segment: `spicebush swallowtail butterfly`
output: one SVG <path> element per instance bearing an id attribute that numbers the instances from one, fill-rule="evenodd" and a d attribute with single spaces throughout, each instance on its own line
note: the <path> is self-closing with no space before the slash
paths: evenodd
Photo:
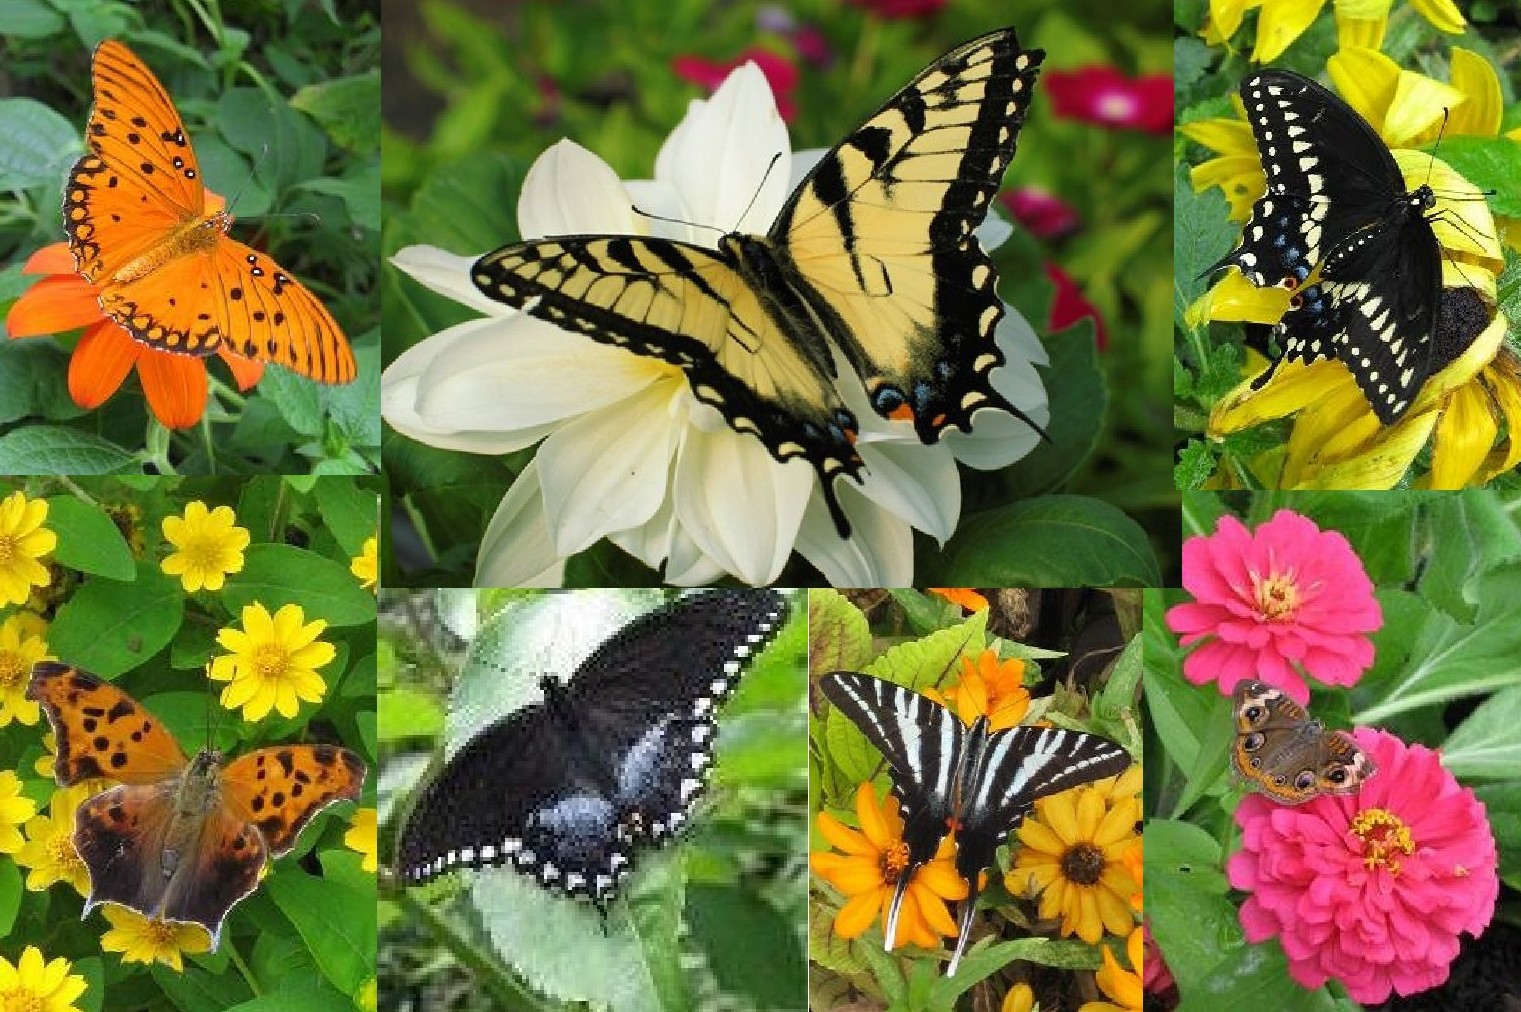
<path id="1" fill-rule="evenodd" d="M 1012 28 L 969 41 L 936 60 L 823 157 L 792 194 L 766 235 L 727 234 L 714 249 L 665 238 L 623 235 L 557 236 L 509 245 L 480 258 L 471 275 L 484 294 L 571 331 L 682 367 L 697 398 L 719 410 L 735 431 L 754 433 L 779 462 L 802 456 L 815 468 L 840 537 L 851 529 L 832 485 L 841 472 L 859 480 L 863 463 L 854 446 L 859 423 L 837 390 L 831 345 L 844 355 L 864 384 L 871 407 L 884 418 L 911 421 L 921 442 L 934 444 L 948 427 L 970 431 L 974 412 L 1001 408 L 1044 434 L 1036 423 L 994 389 L 989 374 L 1005 361 L 993 335 L 1005 311 L 996 291 L 997 273 L 975 235 L 1011 161 L 1044 51 L 1022 49 Z"/>
<path id="2" fill-rule="evenodd" d="M 886 950 L 894 947 L 899 909 L 913 873 L 933 856 L 952 824 L 956 827 L 956 872 L 968 882 L 968 895 L 960 910 L 958 940 L 946 974 L 953 976 L 966 946 L 982 870 L 994 864 L 996 850 L 1031 810 L 1036 799 L 1123 772 L 1131 760 L 1121 746 L 1092 734 L 1026 725 L 989 733 L 985 716 L 968 728 L 952 710 L 899 684 L 854 672 L 834 672 L 820 679 L 821 690 L 882 754 L 891 772 L 893 792 L 901 806 L 909 862 L 898 881 L 884 930 Z"/>
<path id="3" fill-rule="evenodd" d="M 540 681 L 543 700 L 508 714 L 469 740 L 420 793 L 401 835 L 397 864 L 404 882 L 422 883 L 452 868 L 509 865 L 533 877 L 544 888 L 591 899 L 602 908 L 631 869 L 637 848 L 665 842 L 686 820 L 703 787 L 714 749 L 717 710 L 733 691 L 752 658 L 774 637 L 789 613 L 785 597 L 771 590 L 717 590 L 685 597 L 635 618 L 597 646 L 566 681 L 545 675 Z"/>
<path id="4" fill-rule="evenodd" d="M 1432 187 L 1423 184 L 1407 192 L 1404 177 L 1390 151 L 1372 127 L 1346 103 L 1318 83 L 1289 71 L 1269 69 L 1248 76 L 1239 87 L 1267 180 L 1267 191 L 1254 205 L 1240 245 L 1205 273 L 1235 265 L 1257 287 L 1278 286 L 1293 292 L 1290 308 L 1273 330 L 1283 353 L 1253 385 L 1264 386 L 1282 358 L 1308 363 L 1334 356 L 1346 365 L 1377 417 L 1388 426 L 1405 414 L 1432 369 L 1433 334 L 1442 286 L 1441 249 L 1427 213 L 1437 203 Z M 1320 271 L 1317 284 L 1301 287 L 1317 265 Z"/>

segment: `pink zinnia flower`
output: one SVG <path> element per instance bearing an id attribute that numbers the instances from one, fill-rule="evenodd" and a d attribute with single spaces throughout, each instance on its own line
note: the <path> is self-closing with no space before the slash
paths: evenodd
<path id="1" fill-rule="evenodd" d="M 1441 766 L 1437 753 L 1421 745 L 1408 746 L 1387 732 L 1362 727 L 1352 733 L 1380 770 L 1355 796 L 1323 796 L 1298 807 L 1279 806 L 1256 794 L 1243 799 L 1235 814 L 1243 833 L 1243 847 L 1226 865 L 1231 886 L 1251 892 L 1239 914 L 1249 942 L 1277 936 L 1288 959 L 1291 977 L 1312 990 L 1335 978 L 1360 1004 L 1382 1003 L 1394 993 L 1408 995 L 1442 985 L 1459 950 L 1459 933 L 1480 934 L 1490 922 L 1498 895 L 1496 844 L 1482 803 Z"/>
<path id="2" fill-rule="evenodd" d="M 1215 680 L 1221 692 L 1228 695 L 1239 681 L 1253 677 L 1273 685 L 1304 705 L 1310 693 L 1298 669 L 1330 685 L 1351 686 L 1372 663 L 1375 649 L 1366 634 L 1379 628 L 1383 618 L 1369 578 L 1345 537 L 1335 531 L 1321 531 L 1310 519 L 1289 510 L 1281 510 L 1251 533 L 1232 515 L 1221 517 L 1215 535 L 1188 538 L 1182 550 L 1182 583 L 1196 601 L 1175 606 L 1167 614 L 1167 623 L 1186 646 L 1205 641 L 1184 660 L 1183 673 L 1196 686 Z"/>
<path id="3" fill-rule="evenodd" d="M 1144 952 L 1143 987 L 1145 991 L 1160 997 L 1176 997 L 1176 984 L 1163 955 L 1149 931 L 1149 922 L 1143 922 L 1144 940 Z"/>
<path id="4" fill-rule="evenodd" d="M 948 0 L 847 0 L 851 5 L 867 9 L 880 17 L 890 19 L 902 19 L 927 17 L 936 13 L 945 6 Z"/>
<path id="5" fill-rule="evenodd" d="M 1048 261 L 1044 266 L 1045 275 L 1057 286 L 1051 308 L 1048 323 L 1048 330 L 1055 333 L 1063 330 L 1084 318 L 1090 318 L 1094 321 L 1096 346 L 1099 351 L 1107 349 L 1107 331 L 1102 317 L 1097 307 L 1087 299 L 1073 278 L 1054 262 Z"/>
<path id="6" fill-rule="evenodd" d="M 1050 70 L 1043 75 L 1042 88 L 1051 97 L 1057 117 L 1122 128 L 1136 129 L 1155 134 L 1169 134 L 1173 131 L 1174 111 L 1173 80 L 1171 74 L 1149 74 L 1130 79 L 1112 66 L 1092 66 L 1073 71 Z"/>
<path id="7" fill-rule="evenodd" d="M 1029 232 L 1039 238 L 1046 239 L 1064 236 L 1078 229 L 1081 223 L 1077 210 L 1043 187 L 1029 185 L 1006 191 L 1000 195 L 1000 200 Z"/>
<path id="8" fill-rule="evenodd" d="M 751 46 L 732 61 L 716 61 L 694 56 L 678 56 L 672 59 L 672 70 L 680 78 L 710 91 L 716 90 L 727 78 L 731 71 L 747 62 L 755 63 L 767 80 L 775 97 L 777 108 L 784 120 L 790 122 L 795 117 L 796 107 L 792 97 L 798 83 L 799 75 L 794 64 L 781 55 L 761 47 Z"/>

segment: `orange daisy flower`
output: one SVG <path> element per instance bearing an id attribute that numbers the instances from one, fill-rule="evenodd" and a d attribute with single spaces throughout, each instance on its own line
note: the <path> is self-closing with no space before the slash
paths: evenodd
<path id="1" fill-rule="evenodd" d="M 97 288 L 76 272 L 74 258 L 64 241 L 38 249 L 25 264 L 23 273 L 45 275 L 15 302 L 5 320 L 6 332 L 13 338 L 37 337 L 85 328 L 70 358 L 68 385 L 72 399 L 82 408 L 95 409 L 115 393 L 135 365 L 152 414 L 167 428 L 187 428 L 199 422 L 205 410 L 209 386 L 205 359 L 156 350 L 131 338 L 129 334 L 100 311 Z M 240 390 L 247 391 L 262 378 L 263 364 L 220 349 L 218 353 L 228 365 Z M 222 200 L 211 195 L 211 206 Z"/>
<path id="2" fill-rule="evenodd" d="M 833 931 L 838 938 L 853 939 L 865 933 L 880 917 L 884 925 L 898 882 L 908 863 L 908 849 L 902 838 L 904 828 L 896 797 L 889 795 L 879 803 L 873 786 L 868 782 L 859 786 L 855 802 L 861 830 L 852 829 L 824 811 L 818 815 L 818 828 L 833 847 L 845 853 L 817 852 L 810 855 L 810 868 L 849 897 L 833 921 Z M 967 883 L 956 873 L 954 836 L 948 834 L 941 842 L 934 858 L 915 871 L 902 901 L 897 924 L 896 941 L 938 950 L 941 937 L 957 935 L 957 927 L 945 903 L 966 898 Z"/>
<path id="3" fill-rule="evenodd" d="M 1001 660 L 995 650 L 985 650 L 975 658 L 962 658 L 962 672 L 959 682 L 941 690 L 925 689 L 924 694 L 957 713 L 965 724 L 972 725 L 980 715 L 989 718 L 989 731 L 995 732 L 1016 726 L 1022 722 L 1029 709 L 1031 697 L 1023 685 L 1025 662 L 1017 658 Z"/>

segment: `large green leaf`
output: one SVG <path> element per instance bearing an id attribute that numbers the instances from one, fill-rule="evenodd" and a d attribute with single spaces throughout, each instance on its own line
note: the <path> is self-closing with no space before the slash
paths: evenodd
<path id="1" fill-rule="evenodd" d="M 361 587 L 347 566 L 309 551 L 285 544 L 256 544 L 247 549 L 244 570 L 228 579 L 223 595 L 228 607 L 237 610 L 256 602 L 261 603 L 272 614 L 285 604 L 293 603 L 302 606 L 308 621 L 319 618 L 336 627 L 374 623 L 376 612 L 375 597 L 370 591 Z"/>
<path id="2" fill-rule="evenodd" d="M 47 526 L 58 534 L 58 543 L 52 558 L 62 566 L 120 581 L 130 581 L 134 577 L 135 567 L 131 551 L 117 526 L 102 508 L 70 495 L 50 497 Z"/>
<path id="3" fill-rule="evenodd" d="M 108 679 L 138 666 L 170 643 L 182 623 L 185 597 L 178 580 L 162 574 L 155 563 L 145 561 L 137 564 L 135 581 L 126 582 L 97 578 L 83 584 L 61 608 L 49 630 L 49 644 L 55 656 Z"/>

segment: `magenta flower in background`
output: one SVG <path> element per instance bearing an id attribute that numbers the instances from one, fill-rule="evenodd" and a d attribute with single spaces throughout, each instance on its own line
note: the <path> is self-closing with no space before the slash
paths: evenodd
<path id="1" fill-rule="evenodd" d="M 1251 533 L 1235 516 L 1223 515 L 1214 535 L 1189 538 L 1182 549 L 1182 584 L 1196 599 L 1168 610 L 1167 623 L 1185 647 L 1202 642 L 1184 661 L 1183 672 L 1190 683 L 1201 685 L 1214 680 L 1225 695 L 1242 679 L 1257 678 L 1278 688 L 1303 705 L 1310 695 L 1300 671 L 1330 685 L 1351 686 L 1374 661 L 1374 648 L 1367 635 L 1381 627 L 1382 617 L 1372 584 L 1346 538 L 1336 531 L 1321 531 L 1311 520 L 1290 510 L 1281 510 Z"/>
<path id="2" fill-rule="evenodd" d="M 799 78 L 796 66 L 784 57 L 768 49 L 752 46 L 730 61 L 715 61 L 696 56 L 678 56 L 672 59 L 672 70 L 679 78 L 712 92 L 728 78 L 730 72 L 748 62 L 753 62 L 761 71 L 774 94 L 777 109 L 784 120 L 790 122 L 795 118 L 796 107 L 793 97 Z"/>
<path id="3" fill-rule="evenodd" d="M 1176 998 L 1176 984 L 1163 955 L 1149 931 L 1149 922 L 1143 922 L 1144 953 L 1143 988 L 1146 992 L 1165 998 Z"/>
<path id="4" fill-rule="evenodd" d="M 1096 346 L 1099 351 L 1107 349 L 1107 331 L 1102 317 L 1097 307 L 1088 300 L 1074 279 L 1052 260 L 1043 265 L 1046 275 L 1056 286 L 1056 291 L 1052 304 L 1048 321 L 1048 330 L 1055 333 L 1063 330 L 1084 318 L 1090 318 L 1094 321 Z"/>
<path id="5" fill-rule="evenodd" d="M 948 0 L 847 0 L 852 5 L 866 9 L 880 17 L 888 19 L 902 19 L 927 17 L 936 13 L 945 6 Z"/>
<path id="6" fill-rule="evenodd" d="M 1057 117 L 1158 134 L 1172 134 L 1174 114 L 1173 80 L 1171 74 L 1147 74 L 1131 79 L 1111 66 L 1093 66 L 1070 71 L 1050 70 L 1043 75 L 1042 88 L 1051 98 Z"/>
<path id="7" fill-rule="evenodd" d="M 1419 745 L 1409 746 L 1383 730 L 1360 728 L 1352 734 L 1379 769 L 1356 796 L 1322 796 L 1298 807 L 1279 806 L 1256 794 L 1246 797 L 1235 811 L 1244 845 L 1226 864 L 1231 886 L 1251 892 L 1239 914 L 1249 942 L 1279 937 L 1294 981 L 1312 990 L 1335 978 L 1360 1003 L 1382 1003 L 1393 994 L 1410 995 L 1443 984 L 1459 951 L 1459 933 L 1480 934 L 1490 922 L 1498 895 L 1496 843 L 1482 803 L 1441 766 L 1438 753 Z"/>
<path id="8" fill-rule="evenodd" d="M 1081 221 L 1076 209 L 1043 187 L 1028 185 L 1003 192 L 999 199 L 1016 219 L 1032 234 L 1041 239 L 1059 238 L 1075 231 L 1080 227 Z"/>

